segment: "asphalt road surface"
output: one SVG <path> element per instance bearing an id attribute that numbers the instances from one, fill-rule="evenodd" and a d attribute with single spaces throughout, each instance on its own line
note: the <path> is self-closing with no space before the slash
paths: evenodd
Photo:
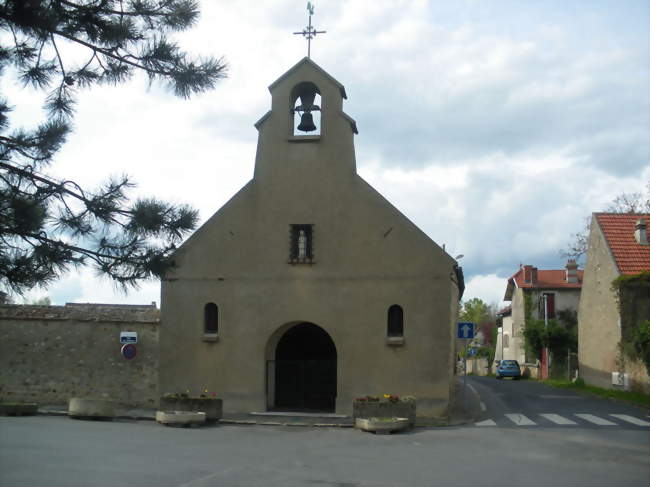
<path id="1" fill-rule="evenodd" d="M 629 416 L 643 422 L 650 422 L 649 411 L 607 400 L 577 397 L 571 392 L 554 389 L 529 381 L 497 381 L 492 378 L 470 378 L 468 382 L 478 394 L 470 398 L 476 405 L 485 409 L 476 421 L 459 427 L 418 428 L 412 432 L 387 436 L 363 433 L 354 429 L 223 425 L 192 429 L 167 428 L 150 421 L 93 422 L 50 416 L 0 418 L 0 487 L 148 486 L 164 487 L 243 486 L 375 487 L 398 486 L 572 486 L 637 486 L 648 487 L 650 476 L 650 427 L 624 418 Z M 590 415 L 614 424 L 600 425 L 577 415 Z M 572 421 L 564 424 L 558 417 Z"/>
<path id="2" fill-rule="evenodd" d="M 526 380 L 516 381 L 509 379 L 498 380 L 488 377 L 470 377 L 468 379 L 468 395 L 479 394 L 480 419 L 474 425 L 485 427 L 489 426 L 503 428 L 524 426 L 542 428 L 573 426 L 580 429 L 595 429 L 614 430 L 623 428 L 645 430 L 650 436 L 650 410 L 638 407 L 621 402 L 578 393 L 570 390 L 549 387 L 536 381 Z"/>

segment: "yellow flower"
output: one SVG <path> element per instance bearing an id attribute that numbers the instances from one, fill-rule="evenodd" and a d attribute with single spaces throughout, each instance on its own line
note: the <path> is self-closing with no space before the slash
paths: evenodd
<path id="1" fill-rule="evenodd" d="M 384 394 L 384 398 L 388 399 L 391 395 L 389 394 Z"/>
<path id="2" fill-rule="evenodd" d="M 208 393 L 208 389 L 207 388 L 203 390 L 205 391 L 203 392 Z"/>

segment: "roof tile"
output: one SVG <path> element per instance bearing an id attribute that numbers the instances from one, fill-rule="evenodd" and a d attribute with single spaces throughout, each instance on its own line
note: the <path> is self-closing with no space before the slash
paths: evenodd
<path id="1" fill-rule="evenodd" d="M 522 288 L 581 288 L 583 277 L 583 270 L 577 270 L 578 278 L 578 283 L 570 283 L 566 281 L 566 272 L 564 269 L 560 270 L 543 270 L 537 269 L 537 280 L 533 283 L 524 281 L 524 269 L 522 267 L 510 278 L 515 280 L 517 287 Z"/>
<path id="2" fill-rule="evenodd" d="M 647 225 L 650 221 L 650 214 L 628 214 L 594 213 L 597 221 L 604 235 L 620 274 L 629 275 L 637 274 L 643 271 L 650 271 L 650 245 L 642 245 L 637 242 L 634 235 L 635 225 L 637 220 L 644 219 Z"/>

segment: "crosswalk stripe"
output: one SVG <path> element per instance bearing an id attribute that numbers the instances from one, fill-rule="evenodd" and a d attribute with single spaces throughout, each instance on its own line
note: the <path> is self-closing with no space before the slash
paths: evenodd
<path id="1" fill-rule="evenodd" d="M 496 422 L 490 419 L 488 419 L 486 420 L 475 423 L 475 426 L 496 426 Z"/>
<path id="2" fill-rule="evenodd" d="M 518 426 L 534 426 L 537 424 L 525 416 L 521 414 L 505 414 L 505 416 Z"/>
<path id="3" fill-rule="evenodd" d="M 578 414 L 573 415 L 587 422 L 600 426 L 619 426 L 619 424 L 598 416 L 591 414 L 582 413 Z M 539 416 L 549 421 L 558 425 L 578 425 L 579 423 L 561 415 L 553 413 L 540 413 Z M 538 426 L 538 424 L 523 414 L 515 413 L 504 414 L 505 417 L 518 426 Z M 650 421 L 636 417 L 624 414 L 611 414 L 610 412 L 609 416 L 625 422 L 644 427 L 650 427 Z M 493 427 L 498 425 L 494 419 L 487 419 L 481 421 L 475 422 L 474 425 L 480 427 Z"/>
<path id="4" fill-rule="evenodd" d="M 597 425 L 602 426 L 614 426 L 617 424 L 612 422 L 594 415 L 590 414 L 575 414 L 575 416 Z"/>
<path id="5" fill-rule="evenodd" d="M 561 425 L 576 425 L 577 423 L 571 420 L 557 414 L 553 414 L 547 413 L 549 414 L 540 414 L 540 417 L 541 416 L 556 424 Z"/>
<path id="6" fill-rule="evenodd" d="M 638 418 L 623 414 L 610 414 L 610 416 L 612 416 L 623 421 L 625 421 L 636 425 L 643 426 L 650 426 L 650 422 L 648 422 Z"/>

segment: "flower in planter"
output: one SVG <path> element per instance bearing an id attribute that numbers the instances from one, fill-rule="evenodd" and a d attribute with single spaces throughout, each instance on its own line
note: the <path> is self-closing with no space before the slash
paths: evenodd
<path id="1" fill-rule="evenodd" d="M 400 401 L 400 400 L 399 396 L 391 394 L 384 394 L 384 398 L 388 400 L 388 402 L 395 403 Z"/>
<path id="2" fill-rule="evenodd" d="M 186 399 L 217 399 L 217 395 L 216 392 L 211 392 L 206 388 L 200 390 L 199 396 L 194 396 L 190 395 L 190 389 L 188 389 L 184 392 L 176 393 L 165 393 L 162 397 L 165 399 L 173 400 Z"/>

